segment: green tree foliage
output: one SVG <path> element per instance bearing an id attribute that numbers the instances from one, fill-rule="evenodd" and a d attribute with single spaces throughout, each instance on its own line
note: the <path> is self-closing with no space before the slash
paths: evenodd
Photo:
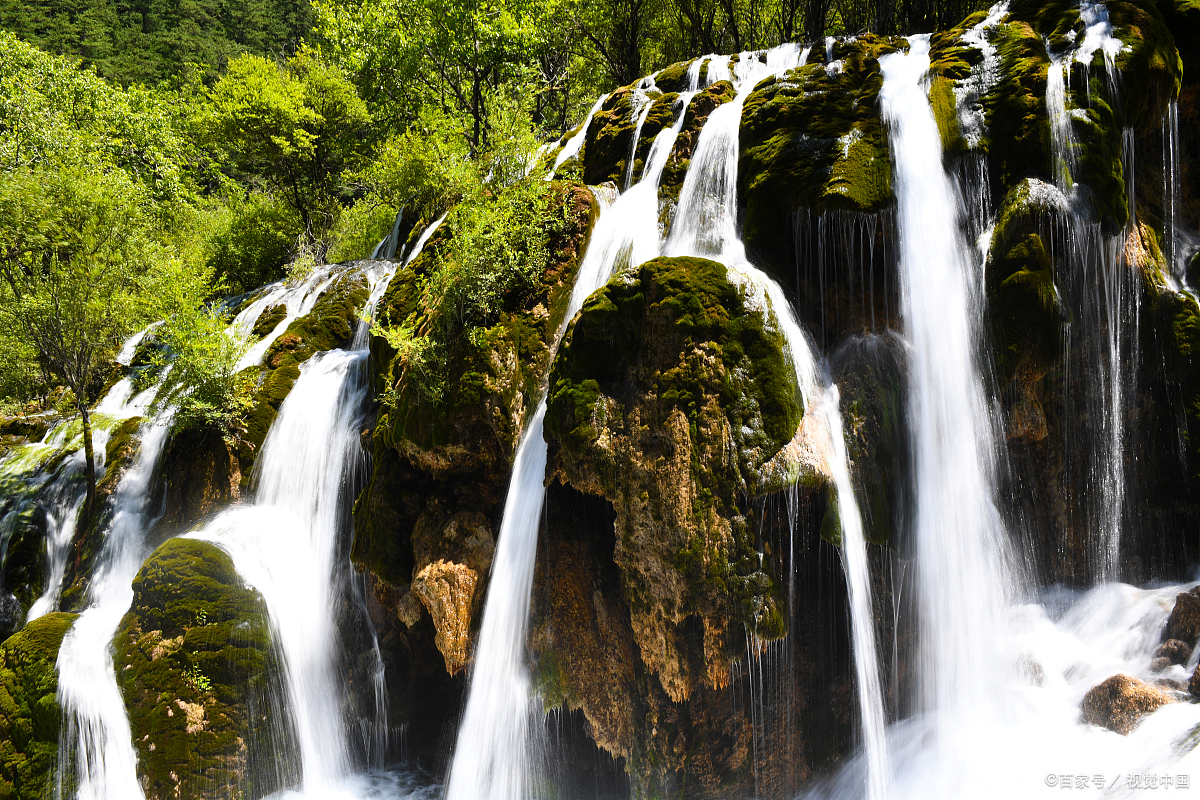
<path id="1" fill-rule="evenodd" d="M 545 50 L 546 31 L 555 24 L 546 0 L 352 0 L 319 0 L 314 5 L 320 49 L 349 73 L 378 116 L 400 131 L 412 123 L 423 106 L 434 105 L 464 116 L 470 123 L 464 128 L 473 153 L 489 148 L 491 98 L 499 86 L 525 86 L 537 83 L 538 55 Z"/>
<path id="2" fill-rule="evenodd" d="M 204 282 L 187 271 L 151 235 L 147 191 L 122 171 L 72 166 L 21 168 L 8 173 L 0 187 L 0 330 L 6 338 L 20 338 L 34 354 L 42 368 L 71 391 L 82 421 L 87 491 L 84 520 L 92 519 L 96 479 L 89 408 L 100 388 L 102 366 L 113 358 L 127 337 L 164 312 L 162 302 L 169 287 L 175 295 Z"/>
<path id="3" fill-rule="evenodd" d="M 249 342 L 228 334 L 229 314 L 221 304 L 199 307 L 184 295 L 170 304 L 175 308 L 155 332 L 156 349 L 151 372 L 163 375 L 152 409 L 156 412 L 169 405 L 174 407 L 173 428 L 177 430 L 200 427 L 220 429 L 230 438 L 239 433 L 239 421 L 252 405 L 254 377 L 238 370 L 238 362 L 249 347 Z"/>
<path id="4" fill-rule="evenodd" d="M 306 0 L 189 0 L 182 2 L 87 0 L 72 3 L 65 0 L 0 0 L 0 26 L 39 48 L 52 53 L 79 57 L 104 77 L 123 85 L 138 83 L 153 85 L 182 73 L 188 64 L 202 64 L 206 73 L 214 76 L 230 59 L 246 52 L 262 54 L 294 53 L 311 24 L 311 11 Z"/>
<path id="5" fill-rule="evenodd" d="M 108 84 L 89 69 L 81 69 L 72 60 L 46 54 L 0 30 L 0 172 L 42 164 L 95 163 L 122 170 L 143 184 L 159 204 L 179 201 L 187 192 L 186 166 L 196 161 L 200 154 L 185 133 L 179 99 L 137 86 L 126 91 Z"/>
<path id="6" fill-rule="evenodd" d="M 243 55 L 230 62 L 227 72 L 208 93 L 207 102 L 197 123 L 210 147 L 224 152 L 242 180 L 262 183 L 298 214 L 305 242 L 322 256 L 328 246 L 327 235 L 340 212 L 342 171 L 357 165 L 365 152 L 371 118 L 363 101 L 337 68 L 328 65 L 311 52 L 303 51 L 283 65 L 254 55 Z"/>

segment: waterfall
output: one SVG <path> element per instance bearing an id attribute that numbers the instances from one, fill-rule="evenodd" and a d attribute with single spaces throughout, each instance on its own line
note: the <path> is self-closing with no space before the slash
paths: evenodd
<path id="1" fill-rule="evenodd" d="M 681 190 L 679 203 L 664 252 L 669 256 L 690 255 L 706 257 L 729 263 L 745 260 L 744 249 L 737 234 L 737 188 L 738 148 L 742 109 L 746 99 L 759 81 L 771 74 L 782 74 L 805 63 L 810 49 L 787 43 L 764 54 L 743 53 L 734 68 L 735 99 L 713 109 L 703 127 Z"/>
<path id="2" fill-rule="evenodd" d="M 866 773 L 866 798 L 880 800 L 886 797 L 890 771 L 885 736 L 885 721 L 868 569 L 861 517 L 852 487 L 836 388 L 818 365 L 813 350 L 779 284 L 745 260 L 745 250 L 736 228 L 738 149 L 741 110 L 749 93 L 765 75 L 782 74 L 806 61 L 810 50 L 789 44 L 763 54 L 743 54 L 736 67 L 736 99 L 713 111 L 701 132 L 691 166 L 685 179 L 667 248 L 669 254 L 715 258 L 726 263 L 730 278 L 741 283 L 749 303 L 766 313 L 773 310 L 796 373 L 797 385 L 804 400 L 805 412 L 817 419 L 825 457 L 833 474 L 843 535 L 842 554 L 850 597 L 855 662 Z M 753 692 L 754 666 L 749 665 Z"/>
<path id="3" fill-rule="evenodd" d="M 447 800 L 521 799 L 527 773 L 527 735 L 532 708 L 528 694 L 529 678 L 523 657 L 540 516 L 545 490 L 546 446 L 541 429 L 546 405 L 544 392 L 518 446 L 485 602 L 481 627 L 471 672 L 470 690 L 447 783 Z M 652 145 L 640 180 L 600 214 L 579 268 L 567 310 L 554 344 L 590 295 L 603 286 L 621 268 L 638 264 L 660 254 L 657 206 L 658 183 L 695 90 L 685 92 L 673 127 L 660 132 Z M 689 70 L 690 86 L 699 84 L 699 58 Z"/>
<path id="4" fill-rule="evenodd" d="M 1178 102 L 1174 99 L 1168 103 L 1163 122 L 1162 146 L 1163 198 L 1163 254 L 1166 259 L 1170 272 L 1179 286 L 1186 286 L 1186 256 L 1180 246 L 1180 235 L 1178 230 L 1181 225 L 1180 216 L 1181 164 L 1180 160 Z"/>
<path id="5" fill-rule="evenodd" d="M 866 764 L 866 800 L 883 800 L 887 797 L 891 771 L 885 735 L 886 720 L 878 663 L 878 651 L 874 627 L 870 579 L 862 521 L 855 497 L 849 471 L 842 420 L 838 407 L 839 393 L 836 386 L 830 385 L 823 393 L 818 407 L 813 410 L 822 421 L 828 463 L 836 486 L 842 535 L 841 553 L 847 581 L 852 621 L 851 628 L 859 701 L 864 757 Z"/>
<path id="6" fill-rule="evenodd" d="M 598 98 L 591 108 L 578 132 L 563 145 L 556 158 L 554 165 L 547 175 L 546 180 L 551 180 L 563 163 L 577 155 L 584 144 L 592 119 L 610 96 L 606 94 Z"/>
<path id="7" fill-rule="evenodd" d="M 915 525 L 917 585 L 921 630 L 921 699 L 925 709 L 959 717 L 994 717 L 994 693 L 1003 675 L 995 645 L 1001 610 L 1012 585 L 1003 528 L 993 498 L 995 431 L 974 358 L 980 297 L 971 276 L 970 249 L 957 229 L 960 216 L 951 182 L 942 166 L 941 139 L 923 84 L 929 67 L 929 38 L 911 37 L 909 51 L 880 58 L 883 83 L 879 97 L 891 140 L 898 207 L 902 316 L 911 348 L 909 379 L 909 414 L 917 492 Z"/>
<path id="8" fill-rule="evenodd" d="M 301 366 L 301 374 L 269 432 L 256 468 L 255 503 L 229 509 L 194 536 L 213 542 L 229 553 L 242 579 L 260 593 L 266 603 L 274 639 L 283 657 L 285 686 L 296 729 L 304 791 L 318 797 L 336 787 L 350 772 L 342 706 L 344 686 L 335 670 L 335 602 L 340 588 L 335 567 L 347 458 L 357 439 L 357 423 L 361 418 L 366 386 L 362 376 L 364 352 L 331 351 L 313 356 Z"/>
<path id="9" fill-rule="evenodd" d="M 1125 232 L 1106 236 L 1094 214 L 1091 190 L 1078 184 L 1078 147 L 1068 103 L 1070 71 L 1073 63 L 1089 65 L 1096 51 L 1102 52 L 1114 94 L 1116 90 L 1114 58 L 1124 45 L 1113 37 L 1105 5 L 1084 0 L 1079 9 L 1087 30 L 1083 43 L 1053 59 L 1048 72 L 1046 106 L 1050 122 L 1055 185 L 1068 200 L 1068 220 L 1061 242 L 1068 268 L 1064 277 L 1068 296 L 1080 307 L 1079 320 L 1067 325 L 1066 359 L 1070 359 L 1075 337 L 1081 334 L 1087 351 L 1081 351 L 1087 410 L 1083 441 L 1067 440 L 1067 453 L 1078 458 L 1071 466 L 1085 486 L 1083 526 L 1099 533 L 1089 555 L 1091 577 L 1098 582 L 1119 578 L 1121 531 L 1126 518 L 1125 483 L 1125 407 L 1136 361 L 1135 325 L 1129 328 L 1129 317 L 1137 315 L 1136 285 L 1123 258 Z M 1131 153 L 1123 159 L 1127 190 L 1132 199 L 1133 181 Z M 1068 409 L 1064 416 L 1070 419 L 1074 414 Z"/>
<path id="10" fill-rule="evenodd" d="M 56 773 L 56 799 L 71 796 L 86 800 L 130 800 L 144 796 L 137 779 L 136 758 L 124 702 L 116 681 L 111 652 L 111 641 L 133 598 L 132 582 L 146 554 L 144 539 L 149 485 L 169 433 L 173 410 L 168 407 L 141 428 L 141 448 L 132 468 L 121 480 L 114 498 L 114 515 L 99 555 L 89 591 L 92 602 L 64 637 L 57 659 L 58 682 L 57 699 L 63 711 L 64 724 L 60 733 L 58 767 Z"/>

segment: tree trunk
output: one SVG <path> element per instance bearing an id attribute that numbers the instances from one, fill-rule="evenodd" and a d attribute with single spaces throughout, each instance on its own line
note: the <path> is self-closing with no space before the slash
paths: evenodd
<path id="1" fill-rule="evenodd" d="M 82 434 L 85 457 L 86 496 L 81 518 L 77 524 L 74 545 L 74 565 L 76 578 L 79 573 L 83 542 L 90 531 L 93 524 L 96 496 L 96 474 L 91 421 L 85 398 L 79 398 L 78 405 L 82 422 Z"/>

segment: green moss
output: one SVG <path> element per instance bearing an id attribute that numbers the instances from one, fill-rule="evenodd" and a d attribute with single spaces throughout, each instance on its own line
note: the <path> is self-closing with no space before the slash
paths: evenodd
<path id="1" fill-rule="evenodd" d="M 623 87 L 610 94 L 601 108 L 594 116 L 588 129 L 583 152 L 583 182 L 590 185 L 597 185 L 612 180 L 622 187 L 630 152 L 633 145 L 633 135 L 636 125 L 632 108 L 632 87 Z"/>
<path id="2" fill-rule="evenodd" d="M 0 645 L 0 798 L 7 800 L 48 800 L 54 796 L 53 770 L 56 761 L 62 712 L 56 701 L 57 675 L 55 664 L 61 642 L 78 615 L 51 612 L 35 620 Z"/>
<path id="3" fill-rule="evenodd" d="M 878 111 L 878 92 L 883 83 L 877 58 L 897 48 L 897 41 L 865 35 L 852 43 L 842 43 L 842 70 L 830 74 L 822 64 L 809 64 L 790 73 L 786 78 L 765 80 L 747 99 L 743 113 L 740 141 L 739 192 L 745 203 L 743 234 L 748 250 L 768 266 L 777 269 L 791 265 L 791 242 L 778 231 L 791 229 L 793 215 L 803 207 L 817 212 L 832 211 L 875 212 L 892 205 L 890 152 Z"/>
<path id="4" fill-rule="evenodd" d="M 258 387 L 253 396 L 253 403 L 242 422 L 243 431 L 237 449 L 244 481 L 252 474 L 252 466 L 281 405 L 300 374 L 299 365 L 316 353 L 347 346 L 352 339 L 358 323 L 358 315 L 368 299 L 367 283 L 357 269 L 349 268 L 336 277 L 308 314 L 293 321 L 268 349 L 264 357 L 263 366 L 247 368 L 251 375 L 256 375 Z M 263 313 L 278 314 L 270 308 Z M 268 332 L 279 324 L 277 319 Z"/>
<path id="5" fill-rule="evenodd" d="M 693 61 L 680 61 L 665 67 L 654 75 L 655 84 L 662 92 L 673 93 L 685 91 L 687 87 L 687 72 Z"/>
<path id="6" fill-rule="evenodd" d="M 276 768 L 260 769 L 280 755 L 272 752 L 272 737 L 286 732 L 287 721 L 275 718 L 269 678 L 274 669 L 269 625 L 261 596 L 242 584 L 228 555 L 212 544 L 194 539 L 169 539 L 148 558 L 133 581 L 134 599 L 114 639 L 114 663 L 139 758 L 139 777 L 149 797 L 197 797 L 262 796 L 277 787 L 269 776 L 277 775 Z"/>
<path id="7" fill-rule="evenodd" d="M 997 26 L 991 39 L 1000 57 L 1000 78 L 981 100 L 987 127 L 985 146 L 989 156 L 989 174 L 992 180 L 994 196 L 1002 196 L 1026 177 L 1036 177 L 1050 182 L 1053 178 L 1050 145 L 1050 128 L 1044 100 L 1049 62 L 1043 40 L 1028 23 L 1016 21 Z"/>
<path id="8" fill-rule="evenodd" d="M 760 565 L 746 502 L 756 491 L 758 469 L 794 436 L 802 412 L 780 335 L 760 311 L 747 308 L 740 289 L 717 262 L 694 258 L 657 258 L 614 280 L 587 300 L 567 332 L 552 369 L 545 427 L 547 438 L 558 449 L 572 482 L 599 488 L 618 508 L 655 506 L 666 501 L 657 495 L 657 484 L 645 487 L 636 476 L 649 465 L 626 463 L 612 443 L 616 437 L 639 441 L 645 430 L 665 430 L 680 413 L 689 422 L 689 475 L 676 477 L 692 488 L 676 487 L 689 496 L 691 533 L 672 556 L 668 566 L 683 576 L 688 587 L 684 609 L 671 609 L 671 615 L 694 612 L 744 624 L 768 638 L 783 630 L 776 582 Z M 634 611 L 655 607 L 660 587 L 643 585 L 637 571 L 625 570 L 625 590 Z M 719 430 L 728 430 L 734 444 L 724 459 L 709 453 Z M 633 560 L 654 559 L 654 553 L 629 553 Z"/>
<path id="9" fill-rule="evenodd" d="M 1060 358 L 1062 335 L 1067 316 L 1055 285 L 1054 267 L 1037 231 L 1045 224 L 1045 215 L 1057 213 L 1039 198 L 1052 190 L 1047 187 L 1034 194 L 1032 183 L 1027 181 L 1011 190 L 999 214 L 985 271 L 985 288 L 988 300 L 988 317 L 998 378 L 1002 388 L 1018 377 L 1026 381 L 1044 375 Z"/>
<path id="10" fill-rule="evenodd" d="M 537 396 L 549 358 L 551 344 L 564 316 L 579 259 L 597 210 L 591 192 L 577 184 L 553 182 L 547 190 L 551 200 L 545 213 L 562 221 L 547 238 L 548 259 L 532 288 L 504 295 L 494 323 L 461 331 L 452 340 L 431 342 L 444 357 L 435 376 L 409 369 L 381 336 L 372 338 L 372 358 L 379 369 L 377 390 L 383 395 L 391 385 L 397 402 L 377 429 L 385 444 L 393 448 L 449 451 L 465 461 L 452 468 L 457 471 L 481 466 L 505 471 L 513 455 L 522 419 L 513 412 Z M 437 242 L 431 242 L 419 258 L 393 278 L 380 305 L 379 317 L 393 326 L 426 333 L 440 330 L 437 271 L 442 245 L 451 234 L 447 231 Z M 438 383 L 440 391 L 431 391 L 429 383 Z"/>
<path id="11" fill-rule="evenodd" d="M 278 324 L 286 318 L 287 312 L 286 304 L 276 304 L 263 310 L 257 319 L 252 330 L 252 336 L 256 338 L 262 338 L 270 334 Z"/>

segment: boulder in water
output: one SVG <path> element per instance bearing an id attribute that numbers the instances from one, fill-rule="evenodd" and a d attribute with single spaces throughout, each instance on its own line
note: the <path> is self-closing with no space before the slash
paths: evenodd
<path id="1" fill-rule="evenodd" d="M 1173 665 L 1182 665 L 1186 663 L 1192 653 L 1192 646 L 1178 639 L 1169 639 L 1156 650 L 1151 665 L 1152 670 L 1161 671 Z"/>
<path id="2" fill-rule="evenodd" d="M 50 613 L 31 622 L 22 630 L 0 645 L 0 797 L 21 800 L 53 796 L 53 767 L 56 760 L 62 712 L 56 700 L 57 682 L 56 661 L 60 643 L 78 615 L 63 613 Z"/>
<path id="3" fill-rule="evenodd" d="M 1151 713 L 1164 705 L 1175 701 L 1166 692 L 1155 688 L 1138 679 L 1122 674 L 1118 674 L 1093 687 L 1085 696 L 1081 705 L 1082 717 L 1085 722 L 1112 730 L 1123 735 L 1128 735 L 1137 725 L 1144 715 Z"/>
<path id="4" fill-rule="evenodd" d="M 133 581 L 133 601 L 114 639 L 114 667 L 127 710 L 138 758 L 139 779 L 149 800 L 182 797 L 197 799 L 266 795 L 295 776 L 286 775 L 286 759 L 274 749 L 287 740 L 289 728 L 280 717 L 279 695 L 271 676 L 277 674 L 265 606 L 259 594 L 242 583 L 229 556 L 217 546 L 196 539 L 171 538 L 150 555 Z"/>
<path id="5" fill-rule="evenodd" d="M 1176 604 L 1167 622 L 1163 637 L 1164 641 L 1179 640 L 1193 648 L 1200 639 L 1200 587 L 1196 587 L 1189 592 L 1180 593 L 1176 598 Z"/>

